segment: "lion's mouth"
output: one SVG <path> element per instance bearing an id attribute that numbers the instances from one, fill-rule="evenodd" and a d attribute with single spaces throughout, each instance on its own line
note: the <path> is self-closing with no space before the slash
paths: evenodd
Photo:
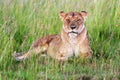
<path id="1" fill-rule="evenodd" d="M 78 32 L 72 31 L 68 33 L 78 34 Z"/>

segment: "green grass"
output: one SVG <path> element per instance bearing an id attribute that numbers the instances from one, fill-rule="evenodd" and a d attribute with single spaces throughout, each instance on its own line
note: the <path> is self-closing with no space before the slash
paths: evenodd
<path id="1" fill-rule="evenodd" d="M 0 0 L 0 80 L 80 80 L 115 80 L 120 80 L 120 4 L 120 0 L 65 0 Z M 93 51 L 93 58 L 90 60 L 84 61 L 80 61 L 80 60 L 76 58 L 72 58 L 68 61 L 61 65 L 59 63 L 48 57 L 43 57 L 39 56 L 39 57 L 34 56 L 31 58 L 27 60 L 21 62 L 17 62 L 12 56 L 12 55 L 14 51 L 21 52 L 27 51 L 34 40 L 38 39 L 40 37 L 45 36 L 49 34 L 60 34 L 60 31 L 62 27 L 62 23 L 58 15 L 61 10 L 66 11 L 64 12 L 86 10 L 88 13 L 88 17 L 85 23 L 88 30 L 91 46 L 91 47 Z"/>

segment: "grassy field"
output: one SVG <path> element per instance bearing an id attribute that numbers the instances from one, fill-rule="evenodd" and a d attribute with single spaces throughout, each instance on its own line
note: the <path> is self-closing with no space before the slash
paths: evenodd
<path id="1" fill-rule="evenodd" d="M 0 0 L 0 80 L 120 80 L 120 0 Z M 31 58 L 21 62 L 17 62 L 11 55 L 15 52 L 13 51 L 20 52 L 24 52 L 28 50 L 33 41 L 39 38 L 40 37 L 45 36 L 49 34 L 60 34 L 60 31 L 62 27 L 62 23 L 58 15 L 61 10 L 66 12 L 73 11 L 77 11 L 86 10 L 88 13 L 88 17 L 85 23 L 88 30 L 91 46 L 91 47 L 93 51 L 93 58 L 90 60 L 82 61 L 78 59 L 73 57 L 68 61 L 63 64 L 62 65 L 55 61 L 49 57 L 34 56 Z"/>

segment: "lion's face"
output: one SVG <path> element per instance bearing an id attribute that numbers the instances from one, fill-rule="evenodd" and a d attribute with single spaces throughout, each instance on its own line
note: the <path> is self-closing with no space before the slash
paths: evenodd
<path id="1" fill-rule="evenodd" d="M 84 20 L 87 15 L 87 12 L 86 11 L 78 12 L 73 12 L 65 13 L 62 11 L 61 13 L 60 11 L 60 16 L 63 22 L 63 27 L 64 31 L 70 34 L 79 34 L 83 28 L 84 26 Z"/>

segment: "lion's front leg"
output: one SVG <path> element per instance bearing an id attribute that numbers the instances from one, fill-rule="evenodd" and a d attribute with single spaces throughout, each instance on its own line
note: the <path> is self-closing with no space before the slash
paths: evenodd
<path id="1" fill-rule="evenodd" d="M 80 53 L 80 57 L 83 58 L 92 58 L 92 51 L 90 49 L 89 51 L 87 50 L 85 51 L 81 51 Z"/>
<path id="2" fill-rule="evenodd" d="M 80 53 L 79 54 L 81 58 L 92 58 L 92 51 L 89 45 L 82 45 L 80 49 Z"/>

